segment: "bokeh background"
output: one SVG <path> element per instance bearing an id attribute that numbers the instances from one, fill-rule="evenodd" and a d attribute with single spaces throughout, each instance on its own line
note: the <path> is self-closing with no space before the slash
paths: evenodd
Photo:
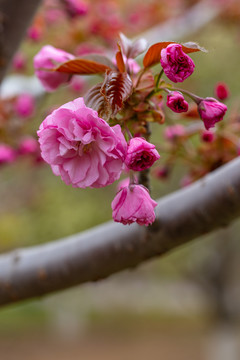
<path id="1" fill-rule="evenodd" d="M 118 274 L 98 283 L 85 285 L 40 299 L 6 307 L 0 310 L 0 352 L 2 360 L 50 360 L 97 359 L 114 360 L 122 359 L 215 360 L 236 360 L 240 358 L 239 311 L 240 307 L 239 256 L 239 222 L 230 227 L 189 244 L 160 259 L 149 262 L 136 269 Z M 184 83 L 184 87 L 204 97 L 214 95 L 213 90 L 217 81 L 225 81 L 229 87 L 231 95 L 227 103 L 230 109 L 239 110 L 240 46 L 240 4 L 238 0 L 226 2 L 221 0 L 205 1 L 176 0 L 160 1 L 145 1 L 143 5 L 135 1 L 105 1 L 85 2 L 87 9 L 85 13 L 70 19 L 46 23 L 46 9 L 54 8 L 57 20 L 62 16 L 57 2 L 46 1 L 45 8 L 40 9 L 31 27 L 31 31 L 38 29 L 40 35 L 36 40 L 30 31 L 20 49 L 27 59 L 27 68 L 23 76 L 33 76 L 32 58 L 42 46 L 48 43 L 68 51 L 83 43 L 106 48 L 111 52 L 118 32 L 122 31 L 129 37 L 143 36 L 154 28 L 155 40 L 159 29 L 159 41 L 164 40 L 160 34 L 166 28 L 171 30 L 168 40 L 195 41 L 208 49 L 208 53 L 197 53 L 192 55 L 196 65 L 195 73 Z M 47 165 L 31 164 L 27 158 L 8 166 L 1 167 L 0 178 L 0 249 L 2 253 L 18 247 L 30 246 L 59 239 L 84 230 L 111 219 L 111 202 L 116 190 L 116 184 L 100 189 L 75 189 L 64 184 L 59 178 L 54 176 Z M 77 93 L 65 86 L 51 94 L 40 94 L 35 115 L 28 125 L 28 131 L 34 135 L 49 110 L 85 93 L 88 80 Z M 158 198 L 179 188 L 181 180 L 185 173 L 184 165 L 177 163 L 171 176 L 164 181 L 153 179 L 152 192 L 153 198 Z M 185 17 L 183 35 L 179 40 L 179 33 L 174 34 L 174 23 Z M 153 141 L 161 142 L 163 128 L 154 125 Z M 199 6 L 199 15 L 191 21 L 190 12 Z M 17 76 L 13 69 L 8 76 Z"/>

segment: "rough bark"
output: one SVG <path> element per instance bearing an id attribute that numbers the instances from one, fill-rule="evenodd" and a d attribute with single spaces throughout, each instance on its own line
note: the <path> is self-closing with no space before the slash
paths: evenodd
<path id="1" fill-rule="evenodd" d="M 179 246 L 213 230 L 226 226 L 240 215 L 240 159 L 237 158 L 189 187 L 178 191 L 159 200 L 159 204 L 156 209 L 157 220 L 152 227 L 146 228 L 135 225 L 125 226 L 117 223 L 109 222 L 88 231 L 67 238 L 43 245 L 17 250 L 8 254 L 0 255 L 0 306 L 5 304 L 43 295 L 89 281 L 97 281 L 121 270 L 134 267 L 148 259 L 162 255 Z"/>
<path id="2" fill-rule="evenodd" d="M 20 43 L 37 9 L 41 2 L 41 0 L 0 0 L 0 84 L 11 62 L 12 58 Z"/>

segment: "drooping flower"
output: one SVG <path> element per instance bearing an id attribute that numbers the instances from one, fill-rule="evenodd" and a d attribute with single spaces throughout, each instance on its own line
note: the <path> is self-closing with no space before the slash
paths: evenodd
<path id="1" fill-rule="evenodd" d="M 127 153 L 125 161 L 125 163 L 129 169 L 131 169 L 135 171 L 141 171 L 148 168 L 152 166 L 154 162 L 160 158 L 160 156 L 156 149 L 154 145 L 148 142 L 143 138 L 139 137 L 136 137 L 131 139 L 128 146 Z"/>
<path id="2" fill-rule="evenodd" d="M 97 112 L 85 106 L 83 98 L 79 98 L 62 106 L 56 110 L 45 119 L 41 125 L 38 133 L 42 156 L 45 161 L 50 164 L 55 175 L 60 175 L 62 179 L 66 184 L 70 184 L 75 187 L 86 188 L 86 187 L 97 188 L 109 185 L 119 178 L 124 165 L 124 161 L 127 149 L 127 144 L 121 130 L 119 124 L 111 127 L 103 119 L 99 118 Z"/>
<path id="3" fill-rule="evenodd" d="M 24 119 L 25 119 L 33 115 L 35 108 L 35 100 L 33 96 L 29 94 L 23 94 L 19 95 L 15 103 L 15 111 L 18 116 Z"/>
<path id="4" fill-rule="evenodd" d="M 167 97 L 167 101 L 166 105 L 173 111 L 179 113 L 188 111 L 188 104 L 184 97 L 180 92 L 176 91 L 173 91 L 169 93 Z"/>
<path id="5" fill-rule="evenodd" d="M 161 54 L 161 59 L 160 61 L 165 74 L 172 81 L 176 83 L 178 82 L 182 82 L 192 74 L 194 70 L 195 65 L 192 59 L 188 55 L 184 53 L 180 44 L 169 44 L 166 48 L 162 49 Z"/>
<path id="6" fill-rule="evenodd" d="M 227 110 L 227 106 L 224 104 L 213 98 L 209 97 L 206 98 L 201 100 L 198 104 L 198 109 L 200 116 L 202 119 L 207 130 L 210 128 L 214 127 L 215 123 L 216 123 L 222 120 Z"/>
<path id="7" fill-rule="evenodd" d="M 122 188 L 117 194 L 112 202 L 113 217 L 114 221 L 123 223 L 125 225 L 130 224 L 136 222 L 140 225 L 148 225 L 154 223 L 155 217 L 154 208 L 158 205 L 150 196 L 148 190 L 144 186 L 140 185 L 132 185 Z"/>
<path id="8" fill-rule="evenodd" d="M 216 97 L 220 100 L 224 100 L 228 98 L 229 96 L 229 90 L 227 85 L 223 82 L 219 82 L 218 84 L 217 82 L 215 89 L 215 93 Z"/>
<path id="9" fill-rule="evenodd" d="M 34 60 L 34 66 L 35 72 L 37 76 L 46 90 L 50 92 L 55 90 L 62 84 L 68 82 L 70 79 L 69 74 L 51 71 L 48 70 L 54 68 L 61 63 L 74 58 L 73 55 L 62 50 L 49 45 L 46 45 L 35 55 Z"/>

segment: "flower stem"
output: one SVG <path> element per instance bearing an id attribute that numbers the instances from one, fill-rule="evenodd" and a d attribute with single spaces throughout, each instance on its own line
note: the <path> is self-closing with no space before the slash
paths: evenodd
<path id="1" fill-rule="evenodd" d="M 158 89 L 159 83 L 162 76 L 164 72 L 163 69 L 162 69 L 157 78 L 156 82 L 155 89 Z"/>

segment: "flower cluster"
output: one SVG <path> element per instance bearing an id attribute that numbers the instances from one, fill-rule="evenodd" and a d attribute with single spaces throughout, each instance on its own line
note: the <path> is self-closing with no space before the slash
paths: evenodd
<path id="1" fill-rule="evenodd" d="M 151 225 L 155 219 L 154 208 L 158 205 L 150 196 L 149 191 L 143 182 L 138 183 L 135 172 L 143 172 L 146 179 L 150 169 L 160 157 L 155 145 L 149 142 L 150 131 L 149 126 L 150 122 L 164 123 L 163 94 L 167 93 L 166 106 L 176 113 L 188 113 L 189 105 L 184 96 L 188 96 L 197 104 L 199 114 L 207 130 L 223 119 L 227 106 L 210 97 L 204 99 L 184 90 L 176 88 L 161 79 L 163 74 L 174 83 L 182 82 L 194 72 L 195 64 L 187 53 L 201 50 L 196 46 L 192 47 L 175 43 L 159 43 L 155 45 L 161 48 L 160 53 L 155 51 L 154 45 L 148 49 L 143 61 L 143 69 L 134 61 L 135 57 L 146 50 L 146 42 L 142 39 L 132 42 L 121 34 L 116 57 L 112 61 L 102 55 L 78 58 L 71 54 L 48 45 L 42 48 L 34 59 L 34 65 L 37 76 L 47 91 L 52 91 L 58 88 L 61 84 L 68 83 L 72 75 L 91 74 L 103 74 L 103 81 L 90 89 L 84 98 L 78 98 L 61 106 L 46 117 L 39 129 L 38 134 L 42 157 L 51 167 L 54 174 L 60 177 L 66 184 L 81 188 L 100 188 L 111 184 L 120 178 L 123 171 L 129 172 L 129 178 L 119 185 L 118 192 L 112 203 L 113 219 L 126 225 L 135 222 L 141 225 Z M 164 136 L 174 144 L 178 138 L 182 142 L 188 135 L 182 125 L 176 124 L 165 129 Z M 163 69 L 155 79 L 147 74 L 150 67 L 160 63 Z M 212 142 L 211 134 L 202 134 L 204 142 Z M 75 2 L 70 0 L 68 4 L 74 8 Z M 168 174 L 167 166 L 163 174 Z"/>

